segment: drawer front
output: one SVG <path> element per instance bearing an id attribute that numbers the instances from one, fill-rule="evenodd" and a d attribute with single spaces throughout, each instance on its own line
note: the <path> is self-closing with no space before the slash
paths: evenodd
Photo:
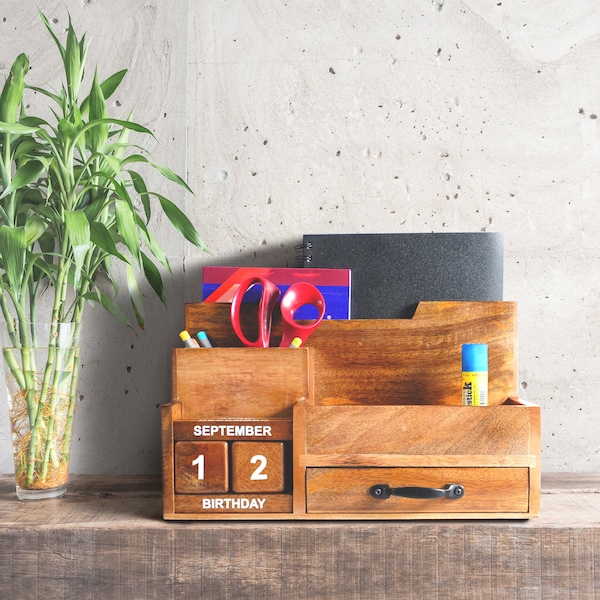
<path id="1" fill-rule="evenodd" d="M 472 513 L 527 513 L 529 506 L 529 469 L 525 467 L 513 468 L 464 468 L 460 467 L 440 468 L 421 468 L 326 467 L 322 468 L 307 468 L 307 513 L 333 512 L 338 513 Z M 385 499 L 371 496 L 370 488 L 382 484 L 395 488 L 410 488 L 442 489 L 449 484 L 459 484 L 465 491 L 457 498 L 449 499 L 445 497 L 429 498 L 409 498 L 392 495 Z"/>

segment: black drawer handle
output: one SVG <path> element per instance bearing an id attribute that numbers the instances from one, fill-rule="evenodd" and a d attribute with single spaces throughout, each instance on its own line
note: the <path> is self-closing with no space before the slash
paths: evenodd
<path id="1" fill-rule="evenodd" d="M 413 487 L 404 487 L 392 488 L 386 484 L 379 484 L 371 487 L 369 491 L 372 497 L 379 499 L 388 499 L 391 495 L 414 499 L 430 499 L 444 497 L 448 499 L 458 499 L 463 497 L 464 493 L 464 487 L 459 484 L 448 484 L 441 488 Z"/>

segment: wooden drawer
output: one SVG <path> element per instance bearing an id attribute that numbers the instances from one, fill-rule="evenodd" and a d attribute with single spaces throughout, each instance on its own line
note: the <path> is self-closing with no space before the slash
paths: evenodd
<path id="1" fill-rule="evenodd" d="M 439 513 L 442 517 L 448 513 L 527 513 L 529 509 L 529 468 L 524 467 L 510 468 L 467 468 L 461 467 L 439 468 L 421 468 L 324 467 L 320 468 L 306 468 L 306 481 L 307 513 Z M 464 495 L 455 499 L 440 498 L 426 499 L 417 499 L 394 496 L 384 499 L 374 497 L 369 493 L 372 486 L 386 484 L 393 488 L 401 487 L 442 488 L 448 484 L 461 484 L 464 488 Z"/>

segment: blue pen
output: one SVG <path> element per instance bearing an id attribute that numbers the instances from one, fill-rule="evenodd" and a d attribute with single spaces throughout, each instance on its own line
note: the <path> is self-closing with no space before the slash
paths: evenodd
<path id="1" fill-rule="evenodd" d="M 198 339 L 202 347 L 207 348 L 212 348 L 212 345 L 207 335 L 204 331 L 199 331 L 197 334 Z"/>

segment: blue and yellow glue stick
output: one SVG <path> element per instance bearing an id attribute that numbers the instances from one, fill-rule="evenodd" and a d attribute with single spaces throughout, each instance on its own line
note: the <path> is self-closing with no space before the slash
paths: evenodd
<path id="1" fill-rule="evenodd" d="M 488 348 L 487 344 L 464 344 L 462 347 L 462 404 L 470 406 L 486 406 L 488 402 Z"/>

